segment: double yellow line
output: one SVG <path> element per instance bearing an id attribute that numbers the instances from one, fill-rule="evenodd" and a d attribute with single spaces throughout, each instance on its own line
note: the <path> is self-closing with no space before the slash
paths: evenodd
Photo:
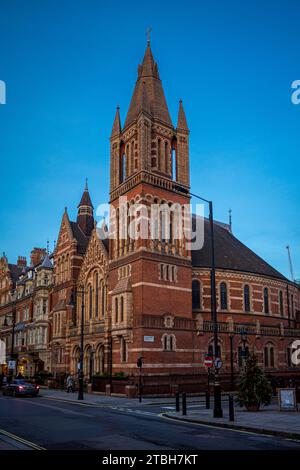
<path id="1" fill-rule="evenodd" d="M 7 437 L 11 439 L 21 443 L 29 447 L 34 450 L 46 450 L 46 449 L 32 442 L 26 440 L 20 437 L 6 431 L 2 429 L 0 429 L 0 436 L 2 435 Z"/>

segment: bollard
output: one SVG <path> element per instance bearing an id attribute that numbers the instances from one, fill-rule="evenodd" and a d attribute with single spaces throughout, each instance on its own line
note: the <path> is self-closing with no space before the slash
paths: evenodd
<path id="1" fill-rule="evenodd" d="M 229 397 L 229 421 L 234 421 L 234 400 L 233 395 L 230 394 Z"/>
<path id="2" fill-rule="evenodd" d="M 186 393 L 182 393 L 182 415 L 186 415 L 187 413 L 186 398 Z"/>
<path id="3" fill-rule="evenodd" d="M 210 409 L 210 392 L 208 391 L 206 391 L 206 409 Z"/>
<path id="4" fill-rule="evenodd" d="M 176 396 L 175 394 L 176 400 L 176 412 L 179 412 L 180 410 L 180 396 L 179 392 L 176 392 Z"/>

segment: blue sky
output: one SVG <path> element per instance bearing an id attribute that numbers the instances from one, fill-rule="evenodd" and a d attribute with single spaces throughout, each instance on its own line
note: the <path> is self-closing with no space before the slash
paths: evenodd
<path id="1" fill-rule="evenodd" d="M 116 105 L 120 104 L 123 123 L 135 82 L 138 63 L 142 60 L 146 44 L 146 30 L 149 25 L 153 28 L 151 43 L 153 52 L 158 64 L 171 115 L 176 124 L 178 101 L 182 97 L 191 132 L 190 141 L 192 191 L 214 201 L 216 219 L 227 221 L 229 208 L 233 209 L 233 230 L 237 237 L 284 274 L 289 276 L 286 244 L 291 245 L 295 276 L 300 279 L 300 236 L 299 207 L 300 141 L 299 137 L 300 107 L 291 103 L 291 82 L 300 78 L 299 50 L 300 32 L 300 2 L 296 0 L 278 1 L 176 1 L 128 2 L 93 0 L 0 0 L 0 78 L 7 84 L 7 105 L 0 105 L 0 147 L 1 169 L 0 247 L 13 263 L 19 255 L 28 255 L 32 246 L 45 246 L 48 238 L 52 246 L 57 236 L 64 207 L 68 207 L 69 214 L 73 220 L 87 175 L 94 205 L 107 201 L 109 184 L 109 138 Z"/>

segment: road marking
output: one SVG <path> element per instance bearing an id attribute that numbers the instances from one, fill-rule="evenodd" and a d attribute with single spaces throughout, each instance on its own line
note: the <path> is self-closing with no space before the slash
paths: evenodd
<path id="1" fill-rule="evenodd" d="M 260 433 L 256 433 L 252 431 L 241 430 L 218 426 L 216 426 L 209 424 L 197 423 L 186 420 L 186 421 L 166 416 L 162 413 L 161 412 L 158 416 L 165 419 L 182 424 L 188 425 L 187 424 L 198 426 L 202 426 L 210 428 L 216 430 L 221 430 L 252 435 L 264 437 L 274 438 L 279 438 L 281 437 L 267 434 Z M 282 437 L 281 438 L 286 440 L 286 438 Z"/>
<path id="2" fill-rule="evenodd" d="M 0 429 L 0 434 L 10 438 L 23 444 L 35 450 L 46 450 L 46 449 L 30 441 L 24 439 L 11 433 L 6 431 L 2 429 Z"/>

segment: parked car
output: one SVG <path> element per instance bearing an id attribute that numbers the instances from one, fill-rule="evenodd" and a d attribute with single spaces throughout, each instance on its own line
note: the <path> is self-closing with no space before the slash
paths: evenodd
<path id="1" fill-rule="evenodd" d="M 26 396 L 26 395 L 30 396 L 35 397 L 38 395 L 40 386 L 27 382 L 23 379 L 14 379 L 11 383 L 6 385 L 2 387 L 2 394 L 4 395 L 19 396 Z"/>

